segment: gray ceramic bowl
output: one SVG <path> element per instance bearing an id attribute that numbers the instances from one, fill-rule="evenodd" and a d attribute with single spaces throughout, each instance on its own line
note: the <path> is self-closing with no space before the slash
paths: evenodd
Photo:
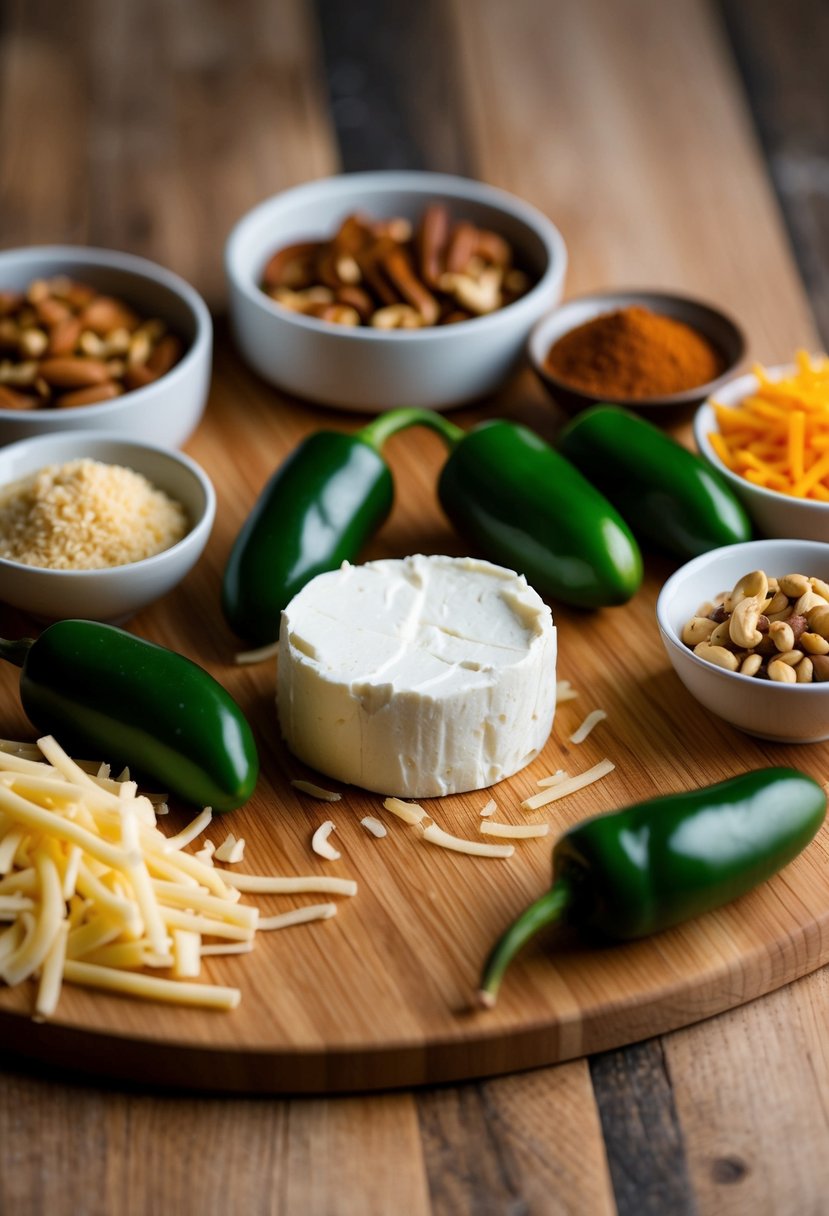
<path id="1" fill-rule="evenodd" d="M 134 469 L 186 508 L 191 528 L 179 542 L 157 555 L 126 565 L 97 570 L 53 570 L 0 559 L 0 599 L 39 618 L 47 620 L 79 618 L 118 622 L 128 619 L 146 605 L 170 591 L 193 567 L 208 541 L 215 513 L 215 491 L 206 474 L 194 461 L 182 453 L 103 432 L 79 431 L 57 433 L 15 443 L 0 450 L 0 488 L 48 465 L 61 463 L 85 457 Z"/>
<path id="2" fill-rule="evenodd" d="M 0 445 L 56 431 L 103 430 L 175 448 L 183 444 L 197 427 L 207 401 L 211 371 L 212 325 L 207 307 L 197 292 L 178 276 L 148 260 L 116 251 L 72 246 L 42 246 L 0 251 L 0 289 L 24 290 L 33 280 L 65 274 L 123 299 L 143 315 L 161 317 L 185 342 L 187 350 L 177 365 L 151 385 L 126 393 L 111 401 L 69 409 L 19 410 L 0 409 Z"/>
<path id="3" fill-rule="evenodd" d="M 260 376 L 285 391 L 330 406 L 376 413 L 397 405 L 448 408 L 495 391 L 521 358 L 532 324 L 561 297 L 567 259 L 564 241 L 552 223 L 534 207 L 503 191 L 469 179 L 424 172 L 376 172 L 351 174 L 311 182 L 268 199 L 245 215 L 231 232 L 225 253 L 233 331 L 242 356 Z M 522 263 L 537 279 L 534 287 L 517 301 L 491 314 L 453 325 L 406 331 L 335 325 L 288 311 L 260 290 L 261 273 L 272 252 L 293 242 L 332 235 L 343 218 L 358 211 L 379 218 L 399 215 L 416 221 L 429 202 L 445 202 L 455 216 L 497 231 L 512 244 Z"/>
<path id="4" fill-rule="evenodd" d="M 575 298 L 564 303 L 537 323 L 529 337 L 528 354 L 531 365 L 556 402 L 568 413 L 574 413 L 600 402 L 611 402 L 646 414 L 663 413 L 680 413 L 696 406 L 730 378 L 745 354 L 746 344 L 742 330 L 731 318 L 715 307 L 684 296 L 661 292 L 639 291 L 613 291 Z M 639 306 L 687 324 L 707 338 L 723 357 L 723 373 L 715 379 L 685 391 L 664 396 L 632 399 L 618 395 L 589 393 L 575 388 L 551 373 L 545 365 L 546 356 L 553 344 L 569 332 L 601 315 L 633 306 Z"/>
<path id="5" fill-rule="evenodd" d="M 657 620 L 668 657 L 685 687 L 711 714 L 754 736 L 777 742 L 817 742 L 829 739 L 829 682 L 796 685 L 761 680 L 715 666 L 694 654 L 681 640 L 682 628 L 703 602 L 712 600 L 719 592 L 730 590 L 742 576 L 758 568 L 778 577 L 787 573 L 799 573 L 829 581 L 829 544 L 806 541 L 779 539 L 747 542 L 710 551 L 686 563 L 667 580 L 657 601 Z"/>
<path id="6" fill-rule="evenodd" d="M 716 416 L 711 404 L 708 400 L 698 410 L 694 419 L 694 434 L 700 452 L 728 483 L 749 512 L 759 532 L 769 537 L 795 537 L 806 540 L 829 541 L 829 504 L 811 499 L 798 498 L 755 485 L 725 466 L 710 442 L 709 435 L 718 429 Z M 715 394 L 717 404 L 734 408 L 746 397 L 756 390 L 758 381 L 752 373 L 737 378 L 719 388 Z M 768 369 L 772 379 L 792 371 L 791 366 Z"/>

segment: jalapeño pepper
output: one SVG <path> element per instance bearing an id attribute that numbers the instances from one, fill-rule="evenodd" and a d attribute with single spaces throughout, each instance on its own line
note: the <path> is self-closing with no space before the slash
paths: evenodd
<path id="1" fill-rule="evenodd" d="M 124 763 L 161 783 L 166 789 L 188 801 L 224 812 L 238 807 L 251 796 L 258 776 L 258 757 L 251 729 L 240 709 L 223 687 L 198 665 L 176 653 L 111 626 L 84 620 L 63 620 L 50 625 L 36 640 L 0 641 L 0 656 L 21 667 L 20 694 L 24 711 L 39 731 L 55 735 L 60 743 L 84 754 Z"/>
<path id="2" fill-rule="evenodd" d="M 397 431 L 419 424 L 433 427 L 440 416 L 424 410 L 402 409 L 388 412 L 355 434 L 324 431 L 310 435 L 272 475 L 235 541 L 223 577 L 222 606 L 227 623 L 241 637 L 259 646 L 272 642 L 278 637 L 281 611 L 299 590 L 318 574 L 338 568 L 345 561 L 354 561 L 364 545 L 385 521 L 393 502 L 392 475 L 381 453 L 385 440 Z"/>
<path id="3" fill-rule="evenodd" d="M 453 448 L 440 477 L 438 490 L 441 503 L 453 524 L 489 558 L 523 573 L 539 593 L 579 606 L 593 608 L 624 603 L 634 595 L 642 580 L 642 558 L 635 539 L 614 508 L 573 465 L 527 427 L 509 421 L 493 419 L 466 433 L 448 423 L 443 428 Z"/>
<path id="4" fill-rule="evenodd" d="M 645 937 L 730 902 L 773 875 L 796 856 L 815 835 L 823 822 L 827 800 L 819 783 L 797 770 L 780 767 L 757 770 L 699 790 L 660 797 L 579 823 L 563 834 L 553 851 L 553 884 L 550 890 L 527 908 L 500 938 L 485 963 L 479 993 L 480 1004 L 493 1006 L 506 968 L 521 947 L 541 929 L 562 920 L 621 940 Z"/>
<path id="5" fill-rule="evenodd" d="M 692 453 L 648 421 L 627 410 L 611 405 L 597 405 L 579 414 L 565 426 L 558 439 L 557 448 L 611 501 L 637 536 L 684 560 L 709 550 L 751 539 L 752 531 L 749 515 L 719 473 L 704 460 Z"/>

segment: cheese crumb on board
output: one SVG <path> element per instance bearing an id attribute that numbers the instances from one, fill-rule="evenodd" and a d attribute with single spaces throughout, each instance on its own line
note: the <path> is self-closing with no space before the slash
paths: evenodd
<path id="1" fill-rule="evenodd" d="M 377 838 L 384 838 L 387 834 L 387 828 L 377 819 L 370 816 L 365 816 L 360 822 L 370 834 Z"/>
<path id="2" fill-rule="evenodd" d="M 312 837 L 312 849 L 318 855 L 328 860 L 335 861 L 341 859 L 341 854 L 329 843 L 329 837 L 335 829 L 334 821 L 326 821 L 317 828 Z"/>
<path id="3" fill-rule="evenodd" d="M 238 839 L 230 832 L 225 839 L 215 850 L 212 855 L 213 859 L 228 864 L 235 864 L 240 862 L 244 859 L 245 845 L 245 841 L 243 837 Z"/>
<path id="4" fill-rule="evenodd" d="M 573 689 L 570 680 L 562 680 L 557 682 L 557 702 L 564 703 L 576 699 L 578 695 L 577 691 Z"/>
<path id="5" fill-rule="evenodd" d="M 297 909 L 275 916 L 260 919 L 258 927 L 261 931 L 273 931 L 319 920 L 332 918 L 337 912 L 337 906 L 331 902 L 323 904 L 312 905 Z"/>
<path id="6" fill-rule="evenodd" d="M 587 771 L 564 780 L 538 794 L 532 796 L 521 803 L 521 808 L 525 810 L 535 810 L 585 787 L 602 778 L 614 769 L 615 765 L 608 759 L 604 759 Z"/>
<path id="7" fill-rule="evenodd" d="M 278 641 L 256 649 L 235 653 L 234 660 L 237 665 L 252 665 L 268 661 L 278 656 Z"/>
<path id="8" fill-rule="evenodd" d="M 549 607 L 519 574 L 477 559 L 417 555 L 403 559 L 344 566 L 313 578 L 283 610 L 280 630 L 277 701 L 280 727 L 288 747 L 302 761 L 337 780 L 401 798 L 427 798 L 489 787 L 524 768 L 537 756 L 549 737 L 556 703 L 556 632 Z"/>
<path id="9" fill-rule="evenodd" d="M 384 808 L 405 822 L 411 825 L 419 824 L 428 817 L 427 812 L 419 804 L 406 802 L 396 797 L 387 797 L 383 804 Z"/>
<path id="10" fill-rule="evenodd" d="M 259 927 L 278 928 L 332 916 L 333 903 L 292 910 L 281 917 L 261 918 L 257 906 L 240 902 L 241 890 L 290 895 L 322 890 L 329 894 L 355 895 L 357 884 L 345 879 L 236 875 L 214 869 L 210 842 L 202 850 L 207 862 L 183 849 L 211 820 L 207 808 L 179 834 L 167 838 L 157 827 L 155 806 L 128 777 L 114 782 L 98 764 L 80 766 L 49 736 L 38 741 L 38 747 L 0 747 L 0 926 L 0 979 L 12 986 L 32 977 L 38 981 L 33 1015 L 40 1020 L 55 1015 L 64 981 L 130 996 L 215 1009 L 232 1010 L 241 998 L 237 989 L 197 981 L 203 956 L 250 952 Z M 234 854 L 244 841 L 233 841 Z"/>
<path id="11" fill-rule="evenodd" d="M 596 725 L 607 718 L 606 712 L 601 709 L 595 709 L 587 715 L 577 730 L 570 736 L 569 741 L 572 744 L 579 744 L 585 741 Z"/>
<path id="12" fill-rule="evenodd" d="M 487 818 L 493 815 L 497 810 L 497 805 L 494 799 L 490 799 L 479 811 L 479 815 L 483 818 Z"/>
<path id="13" fill-rule="evenodd" d="M 535 783 L 542 788 L 548 788 L 559 784 L 569 778 L 570 774 L 566 770 L 560 769 L 553 774 L 540 779 Z"/>
<path id="14" fill-rule="evenodd" d="M 173 547 L 185 534 L 189 525 L 184 508 L 134 470 L 85 458 L 46 467 L 0 489 L 0 557 L 30 566 L 67 570 L 88 570 L 115 567 L 138 561 Z"/>

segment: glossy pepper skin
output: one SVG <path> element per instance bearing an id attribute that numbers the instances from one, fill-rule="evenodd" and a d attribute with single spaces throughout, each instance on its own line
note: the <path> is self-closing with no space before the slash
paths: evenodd
<path id="1" fill-rule="evenodd" d="M 379 452 L 357 435 L 323 431 L 309 436 L 273 474 L 235 541 L 223 578 L 222 607 L 226 620 L 235 633 L 254 645 L 264 645 L 278 638 L 281 611 L 299 590 L 316 575 L 337 568 L 345 560 L 353 561 L 372 534 L 380 527 L 391 509 L 393 494 L 392 474 Z"/>
<path id="2" fill-rule="evenodd" d="M 53 734 L 61 744 L 84 756 L 121 762 L 160 782 L 163 788 L 187 801 L 219 811 L 231 810 L 245 803 L 254 790 L 258 774 L 258 756 L 250 726 L 235 701 L 206 671 L 181 655 L 108 625 L 82 620 L 64 620 L 50 625 L 36 640 L 0 641 L 0 656 L 21 666 L 20 693 L 24 710 L 39 732 Z"/>
<path id="3" fill-rule="evenodd" d="M 441 474 L 438 489 L 441 504 L 453 524 L 488 558 L 518 571 L 542 594 L 570 604 L 590 608 L 622 604 L 633 596 L 642 582 L 642 558 L 636 541 L 614 508 L 573 465 L 527 427 L 509 421 L 493 419 L 458 437 Z"/>
<path id="4" fill-rule="evenodd" d="M 482 1005 L 493 1005 L 503 975 L 514 955 L 540 928 L 563 920 L 618 940 L 633 939 L 653 934 L 730 902 L 765 881 L 800 853 L 819 830 L 826 812 L 827 798 L 818 782 L 796 770 L 780 767 L 757 770 L 699 790 L 660 797 L 579 823 L 565 833 L 553 849 L 553 887 L 522 914 L 496 944 L 484 967 L 480 995 Z"/>
<path id="5" fill-rule="evenodd" d="M 438 431 L 446 440 L 448 431 L 462 433 L 434 411 L 406 407 L 384 412 L 355 434 L 323 431 L 309 436 L 272 475 L 235 541 L 225 571 L 221 603 L 227 623 L 241 637 L 258 646 L 277 640 L 282 609 L 315 575 L 338 568 L 344 561 L 353 561 L 387 517 L 393 502 L 393 478 L 381 452 L 386 441 L 397 432 L 419 425 Z"/>
<path id="6" fill-rule="evenodd" d="M 684 560 L 715 548 L 752 539 L 752 524 L 743 506 L 716 470 L 642 417 L 613 405 L 597 405 L 577 415 L 561 432 L 556 447 L 613 503 L 637 537 Z"/>

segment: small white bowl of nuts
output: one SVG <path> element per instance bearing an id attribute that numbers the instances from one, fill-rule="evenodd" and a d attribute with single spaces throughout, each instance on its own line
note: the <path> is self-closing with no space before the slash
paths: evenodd
<path id="1" fill-rule="evenodd" d="M 0 445 L 54 431 L 100 429 L 177 448 L 186 441 L 199 422 L 208 396 L 213 328 L 206 305 L 196 291 L 176 275 L 145 259 L 114 251 L 68 246 L 20 248 L 0 252 Z"/>
<path id="2" fill-rule="evenodd" d="M 564 242 L 556 227 L 535 208 L 508 193 L 473 180 L 426 172 L 376 172 L 352 174 L 311 182 L 268 199 L 244 216 L 230 234 L 225 253 L 233 330 L 242 355 L 258 374 L 284 391 L 334 407 L 375 412 L 401 405 L 447 408 L 492 393 L 520 361 L 532 325 L 561 298 L 567 260 Z"/>
<path id="3" fill-rule="evenodd" d="M 657 617 L 661 635 L 672 665 L 687 689 L 711 712 L 747 733 L 776 742 L 817 742 L 829 739 L 829 543 L 775 539 L 749 542 L 714 550 L 690 561 L 666 581 L 657 603 Z"/>

